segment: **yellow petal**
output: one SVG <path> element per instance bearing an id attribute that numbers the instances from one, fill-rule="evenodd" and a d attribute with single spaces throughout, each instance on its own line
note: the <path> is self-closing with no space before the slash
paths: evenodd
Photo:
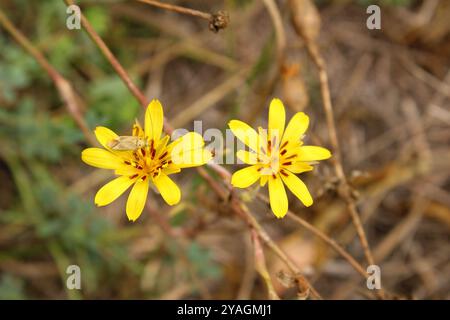
<path id="1" fill-rule="evenodd" d="M 290 141 L 299 142 L 302 136 L 306 131 L 309 125 L 309 118 L 306 114 L 302 112 L 297 112 L 292 118 L 289 122 L 283 137 L 283 142 L 288 141 Z"/>
<path id="2" fill-rule="evenodd" d="M 237 155 L 237 158 L 246 164 L 253 165 L 258 163 L 258 156 L 256 153 L 243 150 L 239 150 L 236 155 Z"/>
<path id="3" fill-rule="evenodd" d="M 261 187 L 265 186 L 266 182 L 267 183 L 269 176 L 267 175 L 262 175 L 260 181 L 260 185 Z"/>
<path id="4" fill-rule="evenodd" d="M 115 169 L 114 173 L 117 175 L 133 176 L 133 175 L 141 173 L 142 171 L 137 168 L 130 165 L 123 163 L 125 164 L 123 164 L 116 168 Z"/>
<path id="5" fill-rule="evenodd" d="M 286 166 L 283 167 L 285 168 L 291 172 L 296 174 L 305 172 L 312 171 L 313 170 L 313 166 L 309 165 L 308 163 L 302 162 L 294 162 L 293 164 Z"/>
<path id="6" fill-rule="evenodd" d="M 211 152 L 203 148 L 204 145 L 204 141 L 201 135 L 195 132 L 189 132 L 176 140 L 171 144 L 169 145 L 167 149 L 170 154 L 172 160 L 174 164 L 181 168 L 192 167 L 202 165 L 208 162 L 212 157 Z"/>
<path id="7" fill-rule="evenodd" d="M 109 149 L 109 148 L 108 144 L 113 140 L 114 140 L 119 136 L 111 130 L 105 127 L 100 126 L 95 128 L 94 132 L 97 139 L 101 145 L 107 149 Z"/>
<path id="8" fill-rule="evenodd" d="M 269 177 L 268 182 L 269 196 L 270 202 L 270 206 L 273 212 L 277 218 L 283 218 L 286 214 L 288 210 L 288 201 L 284 186 L 282 181 L 278 175 L 275 177 L 277 178 Z"/>
<path id="9" fill-rule="evenodd" d="M 153 181 L 156 187 L 167 204 L 171 205 L 175 205 L 179 202 L 181 197 L 181 193 L 179 188 L 166 174 L 162 173 L 161 173 L 158 178 L 157 178 Z"/>
<path id="10" fill-rule="evenodd" d="M 237 120 L 231 120 L 228 124 L 232 132 L 237 138 L 254 151 L 258 152 L 259 150 L 259 136 L 255 130 L 245 123 L 241 121 Z"/>
<path id="11" fill-rule="evenodd" d="M 195 150 L 190 150 L 190 152 L 188 152 L 184 153 L 182 157 L 184 160 L 182 163 L 176 164 L 179 168 L 186 168 L 199 166 L 203 165 L 207 163 L 212 159 L 212 155 L 211 151 L 204 149 L 199 149 Z"/>
<path id="12" fill-rule="evenodd" d="M 250 186 L 258 180 L 261 176 L 259 170 L 262 167 L 258 165 L 253 165 L 255 166 L 250 166 L 243 169 L 239 170 L 232 175 L 231 183 L 234 187 L 241 188 L 246 188 Z"/>
<path id="13" fill-rule="evenodd" d="M 275 136 L 276 138 L 276 144 L 280 144 L 279 143 L 283 134 L 284 129 L 285 125 L 285 107 L 280 99 L 273 99 L 270 104 L 269 111 L 269 135 L 273 143 Z"/>
<path id="14" fill-rule="evenodd" d="M 172 164 L 162 169 L 162 172 L 167 175 L 174 174 L 174 173 L 178 173 L 182 170 L 177 166 Z"/>
<path id="15" fill-rule="evenodd" d="M 303 161 L 314 161 L 327 159 L 331 157 L 331 153 L 328 149 L 316 146 L 302 146 L 298 155 L 298 160 Z"/>
<path id="16" fill-rule="evenodd" d="M 170 138 L 168 135 L 166 135 L 162 138 L 161 138 L 159 142 L 156 146 L 156 157 L 160 156 L 160 155 L 166 151 L 166 147 L 168 142 L 169 142 Z"/>
<path id="17" fill-rule="evenodd" d="M 281 177 L 283 181 L 289 189 L 304 205 L 308 207 L 312 205 L 313 204 L 313 200 L 306 186 L 303 181 L 293 174 L 285 171 L 286 176 L 282 174 L 281 173 Z"/>
<path id="18" fill-rule="evenodd" d="M 164 120 L 163 109 L 161 103 L 156 99 L 151 101 L 146 110 L 145 119 L 145 134 L 148 138 L 153 139 L 157 142 L 159 140 L 162 132 Z"/>
<path id="19" fill-rule="evenodd" d="M 137 178 L 131 179 L 127 176 L 121 176 L 111 181 L 98 190 L 94 201 L 97 206 L 104 206 L 109 204 L 115 200 L 127 190 L 136 180 Z"/>
<path id="20" fill-rule="evenodd" d="M 102 149 L 98 148 L 88 148 L 82 151 L 81 156 L 82 160 L 89 165 L 99 168 L 108 169 L 115 169 L 123 164 L 123 160 L 114 154 L 107 150 Z"/>
<path id="21" fill-rule="evenodd" d="M 143 182 L 141 178 L 139 178 L 134 185 L 129 195 L 126 206 L 126 213 L 129 220 L 134 221 L 138 219 L 142 212 L 146 202 L 148 192 L 149 182 L 149 178 L 146 178 Z"/>
<path id="22" fill-rule="evenodd" d="M 140 124 L 138 120 L 136 118 L 135 123 L 133 126 L 132 135 L 135 136 L 142 138 L 146 137 L 145 136 L 145 133 Z"/>

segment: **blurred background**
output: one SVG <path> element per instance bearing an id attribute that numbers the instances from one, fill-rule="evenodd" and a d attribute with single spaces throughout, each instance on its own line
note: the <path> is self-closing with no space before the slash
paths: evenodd
<path id="1" fill-rule="evenodd" d="M 252 244 L 246 224 L 235 215 L 192 168 L 175 177 L 182 189 L 182 202 L 171 208 L 150 191 L 148 201 L 156 215 L 146 212 L 133 224 L 125 218 L 125 195 L 107 207 L 95 208 L 93 199 L 97 189 L 112 177 L 110 172 L 89 167 L 80 160 L 80 151 L 90 145 L 68 112 L 47 72 L 0 26 L 0 299 L 179 299 L 183 298 L 266 299 L 268 290 L 255 269 Z M 345 173 L 349 179 L 374 256 L 382 271 L 382 285 L 392 299 L 450 299 L 450 0 L 353 0 L 314 1 L 320 13 L 321 28 L 318 40 L 327 67 Z M 291 22 L 292 6 L 286 0 L 277 1 L 287 39 L 286 58 L 280 72 L 274 27 L 262 0 L 207 0 L 165 1 L 207 12 L 229 11 L 230 25 L 216 34 L 208 30 L 207 21 L 163 10 L 134 1 L 91 1 L 78 1 L 83 13 L 149 99 L 158 97 L 164 105 L 165 115 L 174 127 L 192 129 L 194 120 L 203 120 L 203 128 L 225 129 L 229 119 L 241 119 L 255 126 L 266 124 L 268 102 L 278 96 L 286 103 L 289 118 L 297 111 L 305 111 L 311 118 L 306 143 L 330 147 L 317 72 Z M 142 119 L 143 110 L 84 31 L 66 29 L 66 6 L 63 1 L 0 0 L 0 9 L 66 79 L 78 93 L 82 114 L 90 129 L 102 125 L 127 135 L 135 118 Z M 277 220 L 266 205 L 254 198 L 250 189 L 248 207 L 274 240 L 296 263 L 325 299 L 370 299 L 365 280 L 326 244 L 290 220 Z M 308 209 L 291 197 L 290 209 L 339 242 L 361 263 L 365 259 L 344 201 L 338 196 L 336 178 L 331 161 L 324 161 L 312 172 L 301 175 L 316 202 Z M 266 250 L 267 265 L 276 291 L 281 298 L 296 299 L 296 292 L 278 274 L 286 268 L 281 261 Z M 366 7 L 372 3 L 381 6 L 381 30 L 366 29 Z M 66 268 L 73 263 L 81 267 L 82 290 L 68 290 Z M 159 218 L 176 236 L 166 233 Z"/>

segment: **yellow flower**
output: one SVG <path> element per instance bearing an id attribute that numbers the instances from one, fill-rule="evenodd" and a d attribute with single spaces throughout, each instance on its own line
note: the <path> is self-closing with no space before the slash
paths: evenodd
<path id="1" fill-rule="evenodd" d="M 269 109 L 269 115 L 268 132 L 260 127 L 257 132 L 244 122 L 237 120 L 230 121 L 229 126 L 235 136 L 249 147 L 250 151 L 239 150 L 236 155 L 243 163 L 251 165 L 234 173 L 231 182 L 234 187 L 247 188 L 259 180 L 261 187 L 268 183 L 270 206 L 276 217 L 280 218 L 284 217 L 288 209 L 288 199 L 285 191 L 284 184 L 288 187 L 295 196 L 299 198 L 305 206 L 313 205 L 313 200 L 306 186 L 295 174 L 314 170 L 311 165 L 313 161 L 328 159 L 331 155 L 330 151 L 324 148 L 315 146 L 303 146 L 302 138 L 309 125 L 309 117 L 301 111 L 294 115 L 285 129 L 285 107 L 280 99 L 272 99 Z"/>
<path id="2" fill-rule="evenodd" d="M 180 201 L 181 193 L 179 188 L 168 175 L 180 172 L 182 168 L 193 167 L 203 165 L 211 159 L 211 153 L 204 148 L 204 139 L 197 133 L 191 131 L 169 144 L 169 136 L 161 136 L 163 127 L 163 109 L 161 103 L 157 100 L 153 100 L 146 109 L 144 130 L 137 121 L 133 128 L 132 136 L 137 137 L 144 142 L 139 148 L 123 151 L 113 150 L 111 142 L 118 138 L 117 134 L 105 127 L 96 127 L 95 132 L 96 138 L 105 149 L 97 148 L 88 148 L 82 151 L 82 160 L 89 165 L 99 168 L 114 170 L 115 174 L 119 176 L 99 189 L 95 197 L 95 205 L 104 206 L 114 201 L 130 187 L 133 186 L 129 195 L 126 206 L 126 214 L 130 220 L 135 221 L 141 214 L 146 202 L 150 182 L 155 186 L 168 205 L 175 205 Z"/>

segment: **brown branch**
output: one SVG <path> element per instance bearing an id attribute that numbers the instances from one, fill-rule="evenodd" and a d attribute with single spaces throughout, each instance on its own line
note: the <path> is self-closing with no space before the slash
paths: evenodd
<path id="1" fill-rule="evenodd" d="M 250 226 L 250 228 L 256 232 L 261 240 L 277 255 L 295 276 L 308 287 L 314 297 L 318 299 L 322 299 L 321 295 L 320 295 L 305 277 L 301 274 L 300 270 L 296 265 L 276 243 L 275 243 L 256 219 L 249 211 L 247 207 L 235 196 L 234 196 L 229 192 L 224 191 L 219 183 L 210 176 L 205 169 L 199 168 L 198 172 L 208 183 L 217 194 L 222 201 L 229 201 L 230 208 Z"/>
<path id="2" fill-rule="evenodd" d="M 174 229 L 166 219 L 153 207 L 147 202 L 146 207 L 147 211 L 159 226 L 164 233 L 170 236 L 181 249 L 179 251 L 181 260 L 185 264 L 192 279 L 195 285 L 199 290 L 203 299 L 211 299 L 211 295 L 207 287 L 202 283 L 193 267 L 188 255 L 187 254 L 189 244 L 184 236 L 184 234 L 178 230 Z"/>
<path id="3" fill-rule="evenodd" d="M 324 107 L 330 140 L 333 151 L 333 156 L 332 160 L 335 170 L 337 176 L 340 181 L 340 185 L 339 192 L 345 201 L 358 235 L 367 261 L 370 266 L 375 264 L 368 242 L 367 237 L 363 228 L 359 214 L 357 210 L 355 202 L 352 196 L 352 190 L 348 183 L 347 179 L 344 172 L 341 160 L 341 155 L 334 118 L 334 114 L 331 99 L 330 91 L 328 81 L 328 76 L 323 58 L 322 58 L 315 42 L 306 41 L 306 47 L 318 70 L 323 103 Z"/>
<path id="4" fill-rule="evenodd" d="M 272 21 L 275 30 L 277 45 L 277 61 L 280 69 L 276 71 L 279 72 L 284 63 L 285 59 L 286 44 L 287 42 L 286 37 L 286 33 L 283 24 L 280 12 L 275 1 L 273 0 L 263 0 L 265 6 L 268 11 Z"/>
<path id="5" fill-rule="evenodd" d="M 363 267 L 342 247 L 334 240 L 302 218 L 297 215 L 289 210 L 286 216 L 290 219 L 294 221 L 302 226 L 321 239 L 331 247 L 338 253 L 346 260 L 347 260 L 352 267 L 360 274 L 365 278 L 367 278 L 367 274 Z M 269 199 L 262 194 L 258 194 L 258 197 L 265 202 L 269 204 Z"/>
<path id="6" fill-rule="evenodd" d="M 214 32 L 218 32 L 221 28 L 222 29 L 226 28 L 229 22 L 229 16 L 227 12 L 223 11 L 219 11 L 214 14 L 208 13 L 193 9 L 183 7 L 171 4 L 163 3 L 159 1 L 153 0 L 136 0 L 142 3 L 148 4 L 159 8 L 175 12 L 200 18 L 209 21 L 209 29 Z"/>
<path id="7" fill-rule="evenodd" d="M 263 279 L 267 287 L 268 295 L 271 300 L 280 300 L 280 299 L 275 290 L 269 273 L 267 267 L 266 261 L 263 249 L 261 244 L 259 240 L 259 236 L 255 230 L 251 228 L 251 236 L 253 241 L 255 268 Z"/>
<path id="8" fill-rule="evenodd" d="M 144 108 L 147 106 L 148 102 L 143 94 L 137 87 L 131 79 L 125 70 L 119 62 L 115 57 L 108 47 L 92 27 L 83 14 L 81 14 L 81 22 L 83 26 L 86 30 L 88 34 L 91 38 L 96 44 L 99 48 L 101 52 L 105 57 L 111 64 L 117 73 L 123 81 L 130 91 Z M 74 5 L 74 0 L 64 0 L 67 5 Z"/>
<path id="9" fill-rule="evenodd" d="M 54 83 L 69 112 L 72 116 L 74 120 L 83 133 L 85 137 L 91 144 L 95 144 L 96 140 L 85 122 L 77 102 L 79 98 L 69 82 L 51 65 L 43 54 L 25 37 L 21 31 L 17 29 L 11 21 L 7 17 L 0 8 L 0 23 L 9 34 L 30 54 L 47 73 Z"/>
<path id="10" fill-rule="evenodd" d="M 352 197 L 352 190 L 348 182 L 344 172 L 335 122 L 333 109 L 330 92 L 328 77 L 324 60 L 322 57 L 316 40 L 320 29 L 320 17 L 313 3 L 308 1 L 299 1 L 291 0 L 289 3 L 292 10 L 294 27 L 297 33 L 303 40 L 309 55 L 313 61 L 318 71 L 322 98 L 326 119 L 330 141 L 332 147 L 333 155 L 332 160 L 337 177 L 340 183 L 339 194 L 345 201 L 362 246 L 367 261 L 369 265 L 373 265 L 374 261 L 360 217 L 356 207 L 355 201 Z M 308 9 L 309 21 L 305 15 L 305 9 Z"/>

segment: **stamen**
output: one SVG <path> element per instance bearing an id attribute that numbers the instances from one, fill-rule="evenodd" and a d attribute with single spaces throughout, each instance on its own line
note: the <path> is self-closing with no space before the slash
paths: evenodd
<path id="1" fill-rule="evenodd" d="M 281 146 L 280 149 L 282 149 L 287 146 L 288 142 L 289 141 L 285 141 Z"/>
<path id="2" fill-rule="evenodd" d="M 292 161 L 290 161 L 282 163 L 282 165 L 287 165 L 285 166 L 290 165 L 292 164 Z"/>
<path id="3" fill-rule="evenodd" d="M 135 174 L 135 175 L 130 176 L 130 179 L 132 179 L 136 178 L 139 174 Z"/>
<path id="4" fill-rule="evenodd" d="M 164 158 L 168 153 L 166 150 L 158 159 L 160 160 Z"/>
<path id="5" fill-rule="evenodd" d="M 261 146 L 260 148 L 261 152 L 265 155 L 266 153 L 263 147 Z"/>
<path id="6" fill-rule="evenodd" d="M 286 177 L 288 177 L 288 174 L 283 170 L 281 170 L 280 173 Z"/>
<path id="7" fill-rule="evenodd" d="M 125 164 L 130 165 L 131 165 L 131 162 L 129 161 L 124 161 Z"/>
<path id="8" fill-rule="evenodd" d="M 276 179 L 276 175 L 273 173 L 272 174 L 272 178 L 275 179 Z"/>
<path id="9" fill-rule="evenodd" d="M 282 157 L 285 153 L 286 155 L 287 150 L 285 149 L 283 149 L 280 153 L 280 154 Z"/>
<path id="10" fill-rule="evenodd" d="M 292 159 L 298 156 L 295 154 L 294 154 L 290 156 L 285 158 L 287 160 Z"/>
<path id="11" fill-rule="evenodd" d="M 147 177 L 148 176 L 143 176 L 142 179 L 142 181 L 145 181 Z"/>
<path id="12" fill-rule="evenodd" d="M 145 157 L 146 153 L 144 149 L 142 147 L 140 150 L 143 157 Z"/>
<path id="13" fill-rule="evenodd" d="M 152 138 L 150 142 L 150 148 L 152 152 L 154 149 L 154 141 Z"/>

